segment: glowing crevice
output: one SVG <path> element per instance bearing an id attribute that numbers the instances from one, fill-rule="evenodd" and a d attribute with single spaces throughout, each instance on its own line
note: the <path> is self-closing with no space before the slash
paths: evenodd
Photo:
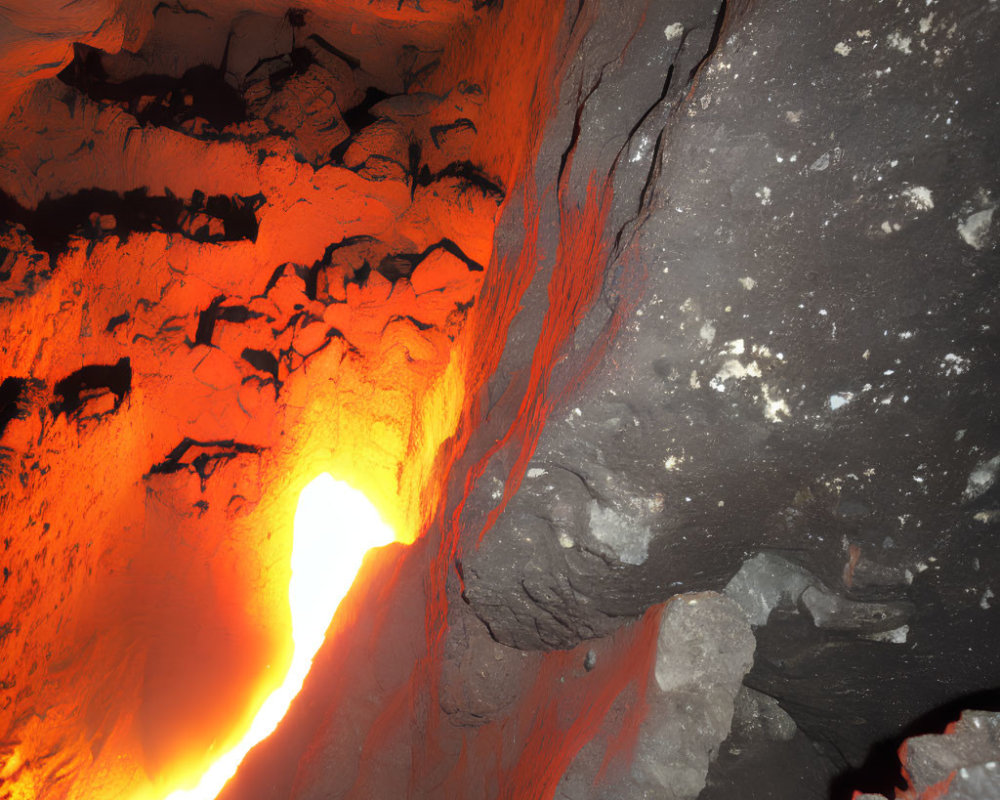
<path id="1" fill-rule="evenodd" d="M 193 788 L 175 790 L 165 800 L 212 800 L 233 776 L 249 751 L 273 732 L 301 688 L 339 605 L 350 589 L 368 550 L 394 542 L 396 536 L 364 494 L 324 472 L 308 484 L 301 492 L 294 519 L 294 532 L 289 589 L 293 643 L 292 661 L 284 681 L 263 703 L 240 742 L 214 762 Z"/>

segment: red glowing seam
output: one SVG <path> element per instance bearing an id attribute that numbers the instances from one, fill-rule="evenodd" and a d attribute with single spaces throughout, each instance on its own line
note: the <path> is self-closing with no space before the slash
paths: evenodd
<path id="1" fill-rule="evenodd" d="M 426 632 L 429 653 L 418 663 L 413 679 L 425 674 L 428 696 L 410 699 L 416 703 L 437 703 L 439 690 L 435 665 L 439 664 L 447 614 L 447 580 L 457 555 L 464 504 L 492 458 L 505 445 L 518 438 L 522 446 L 509 479 L 500 509 L 493 510 L 482 532 L 487 531 L 521 479 L 556 398 L 550 397 L 550 382 L 555 362 L 599 293 L 607 251 L 602 236 L 611 198 L 610 182 L 606 182 L 599 193 L 592 178 L 584 209 L 565 212 L 555 267 L 549 282 L 550 314 L 545 320 L 516 419 L 503 436 L 467 473 L 462 495 L 447 518 L 443 501 L 438 518 L 440 537 L 434 567 L 427 579 Z M 578 653 L 554 653 L 545 655 L 527 702 L 519 705 L 519 718 L 497 721 L 474 735 L 463 735 L 460 751 L 452 755 L 454 766 L 445 782 L 458 790 L 471 785 L 472 772 L 483 775 L 484 764 L 496 759 L 501 782 L 501 797 L 518 798 L 551 796 L 569 763 L 599 727 L 609 707 L 629 685 L 634 687 L 638 700 L 630 709 L 627 724 L 633 731 L 616 751 L 630 748 L 636 736 L 649 674 L 636 678 L 635 663 L 650 664 L 660 615 L 654 611 L 632 630 L 621 631 L 613 662 L 602 666 L 594 693 L 585 703 L 558 703 L 557 681 L 581 659 Z M 495 310 L 492 315 L 476 314 L 471 340 L 487 358 L 470 366 L 467 383 L 470 400 L 441 464 L 453 465 L 467 445 L 474 421 L 483 418 L 481 392 L 498 365 L 509 324 L 517 312 L 538 263 L 539 204 L 526 166 L 523 170 L 525 236 L 514 264 L 494 261 L 477 308 Z M 574 385 L 593 369 L 623 319 L 619 309 L 610 327 L 587 356 L 581 372 L 571 378 Z M 532 107 L 548 107 L 543 88 L 560 83 L 540 80 L 532 97 Z M 588 26 L 574 24 L 568 35 L 570 55 L 575 52 Z M 421 743 L 425 749 L 441 749 L 432 723 Z M 538 141 L 518 166 L 534 164 Z M 572 61 L 567 57 L 556 72 L 560 77 Z M 395 708 L 405 699 L 402 692 L 392 701 Z M 445 793 L 449 786 L 441 785 L 436 790 Z M 563 206 L 562 186 L 558 198 Z"/>
<path id="2" fill-rule="evenodd" d="M 913 779 L 907 768 L 909 742 L 905 740 L 898 750 L 898 756 L 902 766 L 901 770 L 903 778 L 907 781 L 908 787 L 902 793 L 897 795 L 897 800 L 937 800 L 944 797 L 952 780 L 954 779 L 956 772 L 952 771 L 946 778 L 919 793 L 914 784 Z M 951 735 L 956 729 L 957 721 L 952 721 L 944 730 L 943 735 Z M 856 797 L 860 793 L 854 793 Z"/>
<path id="3" fill-rule="evenodd" d="M 500 798 L 552 798 L 561 779 L 582 747 L 592 740 L 605 720 L 608 710 L 622 693 L 632 687 L 638 697 L 621 724 L 623 739 L 606 757 L 606 761 L 629 754 L 634 746 L 644 711 L 644 699 L 659 629 L 660 612 L 658 608 L 650 611 L 637 623 L 613 634 L 612 641 L 599 662 L 599 671 L 571 677 L 572 683 L 564 683 L 563 678 L 581 670 L 582 656 L 580 649 L 546 653 L 537 677 L 523 704 L 519 705 L 516 735 L 520 757 L 511 768 L 500 773 L 502 788 Z M 637 675 L 636 665 L 642 665 Z"/>
<path id="4" fill-rule="evenodd" d="M 861 556 L 861 549 L 855 544 L 849 545 L 849 559 L 844 568 L 843 575 L 843 583 L 848 589 L 852 588 L 855 571 Z"/>
<path id="5" fill-rule="evenodd" d="M 651 679 L 655 680 L 655 659 L 663 606 L 656 606 L 646 612 L 639 624 L 640 628 L 639 639 L 634 652 L 628 660 L 630 666 L 646 664 L 646 674 L 639 673 L 634 676 L 632 685 L 636 687 L 637 696 L 634 702 L 628 705 L 617 736 L 613 737 L 609 744 L 600 768 L 595 778 L 595 785 L 604 780 L 608 770 L 615 763 L 624 765 L 631 764 L 643 721 L 647 717 L 648 703 L 647 696 Z"/>
<path id="6" fill-rule="evenodd" d="M 549 382 L 558 357 L 569 343 L 578 325 L 598 295 L 603 275 L 602 267 L 607 263 L 607 247 L 602 237 L 611 203 L 612 189 L 610 181 L 605 181 L 599 199 L 595 179 L 591 176 L 583 209 L 569 209 L 564 212 L 555 264 L 548 286 L 550 306 L 542 327 L 531 365 L 529 377 L 517 415 L 505 434 L 485 455 L 485 462 L 515 439 L 520 440 L 520 446 L 508 477 L 500 503 L 490 512 L 478 538 L 480 542 L 516 492 L 525 473 L 547 419 L 558 398 L 549 397 Z"/>
<path id="7" fill-rule="evenodd" d="M 945 779 L 927 788 L 919 800 L 937 800 L 946 797 L 949 788 L 956 775 L 956 771 L 952 771 Z"/>
<path id="8" fill-rule="evenodd" d="M 499 363 L 508 326 L 516 314 L 537 262 L 538 218 L 532 171 L 537 155 L 541 132 L 552 106 L 549 87 L 560 85 L 554 60 L 556 36 L 566 27 L 563 15 L 547 13 L 544 6 L 525 0 L 514 9 L 508 2 L 509 13 L 496 20 L 500 30 L 489 32 L 484 25 L 476 32 L 485 46 L 469 48 L 459 55 L 464 58 L 504 52 L 504 42 L 520 42 L 519 51 L 539 54 L 540 66 L 532 69 L 522 57 L 513 68 L 521 72 L 512 76 L 504 59 L 490 56 L 486 61 L 485 87 L 492 99 L 486 112 L 501 116 L 491 129 L 519 133 L 528 146 L 500 146 L 491 138 L 485 162 L 511 186 L 515 177 L 523 188 L 525 237 L 514 265 L 506 259 L 497 264 L 496 245 L 466 338 L 476 344 L 476 353 L 469 356 L 466 377 L 467 403 L 453 436 L 442 449 L 438 474 L 447 476 L 464 452 L 478 421 L 485 418 L 480 396 Z M 437 705 L 439 693 L 437 665 L 441 664 L 448 609 L 447 581 L 456 560 L 466 499 L 488 464 L 488 457 L 478 461 L 467 471 L 462 493 L 448 515 L 448 486 L 441 486 L 438 498 L 438 548 L 426 581 L 425 631 L 428 653 L 417 664 L 413 680 L 421 680 L 430 695 L 423 701 Z M 510 98 L 521 117 L 527 109 L 530 126 L 509 126 L 512 110 L 496 104 L 496 98 Z M 430 714 L 423 746 L 430 747 L 439 738 L 437 728 L 444 723 L 438 715 Z M 531 80 L 530 99 L 525 103 L 526 82 Z M 524 41 L 537 41 L 538 47 L 525 49 Z M 464 742 L 459 762 L 465 764 L 466 751 Z M 582 30 L 573 37 L 576 46 L 582 38 Z M 459 70 L 459 74 L 475 74 L 475 69 Z M 510 197 L 506 199 L 500 212 L 509 207 Z"/>
<path id="9" fill-rule="evenodd" d="M 538 262 L 538 203 L 530 173 L 537 152 L 538 140 L 537 135 L 530 148 L 530 155 L 517 166 L 525 189 L 524 206 L 525 235 L 515 266 L 511 270 L 506 259 L 490 271 L 491 281 L 487 281 L 479 307 L 499 310 L 489 318 L 478 314 L 474 342 L 494 342 L 494 347 L 484 348 L 487 358 L 480 366 L 476 380 L 469 380 L 470 394 L 474 399 L 498 365 L 502 348 L 497 345 L 506 340 L 506 329 L 515 315 Z M 549 107 L 552 100 L 545 95 L 547 87 L 560 85 L 572 63 L 572 54 L 576 53 L 593 18 L 593 9 L 586 8 L 582 19 L 575 19 L 571 24 L 563 51 L 568 54 L 559 65 L 539 72 L 531 100 L 532 108 Z M 485 470 L 489 460 L 513 435 L 513 428 L 470 470 L 463 496 L 456 507 L 442 543 L 442 557 L 447 550 L 446 563 L 453 559 L 457 544 L 460 517 L 470 491 Z M 478 416 L 481 409 L 476 398 L 470 410 Z M 494 515 L 484 527 L 480 537 L 495 521 Z M 515 478 L 517 485 L 523 477 L 523 473 Z M 551 80 L 545 80 L 545 73 L 551 73 Z M 559 23 L 565 29 L 566 19 Z M 500 325 L 492 324 L 499 319 Z M 501 508 L 506 501 L 506 493 Z"/>

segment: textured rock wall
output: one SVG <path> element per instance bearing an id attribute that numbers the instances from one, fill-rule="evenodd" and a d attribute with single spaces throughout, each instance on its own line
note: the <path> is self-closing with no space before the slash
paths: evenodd
<path id="1" fill-rule="evenodd" d="M 781 609 L 758 633 L 758 659 L 746 682 L 781 701 L 821 755 L 795 759 L 801 738 L 788 745 L 785 789 L 811 774 L 810 796 L 827 797 L 831 770 L 847 770 L 832 791 L 848 797 L 852 780 L 880 782 L 873 741 L 896 742 L 908 722 L 960 695 L 995 691 L 994 591 L 997 424 L 992 398 L 997 385 L 995 234 L 995 90 L 987 79 L 999 23 L 994 6 L 974 4 L 823 7 L 763 2 L 752 7 L 732 4 L 718 28 L 710 7 L 657 4 L 622 54 L 609 30 L 590 29 L 592 60 L 581 59 L 538 165 L 565 188 L 540 215 L 565 219 L 565 198 L 584 196 L 591 166 L 613 179 L 614 198 L 604 210 L 607 269 L 601 299 L 583 320 L 545 390 L 553 402 L 519 405 L 530 369 L 523 342 L 545 346 L 545 317 L 523 314 L 491 388 L 492 408 L 478 466 L 483 473 L 462 506 L 464 596 L 500 642 L 527 648 L 568 647 L 617 627 L 623 620 L 680 590 L 722 587 L 761 550 L 781 552 L 790 566 Z M 733 784 L 766 786 L 732 760 L 719 775 L 719 797 Z M 526 407 L 547 420 L 526 460 L 522 448 Z M 558 252 L 559 229 L 542 224 L 541 252 Z M 538 280 L 542 292 L 554 282 L 543 258 Z M 646 80 L 641 68 L 659 69 L 660 81 Z M 808 576 L 799 593 L 791 576 Z M 774 592 L 767 579 L 753 591 Z"/>
<path id="2" fill-rule="evenodd" d="M 647 274 L 642 297 L 598 371 L 550 421 L 493 537 L 468 558 L 468 571 L 489 574 L 491 563 L 524 563 L 556 582 L 571 573 L 580 592 L 596 599 L 589 611 L 575 614 L 568 592 L 537 603 L 515 588 L 527 572 L 514 570 L 506 595 L 490 578 L 468 588 L 500 637 L 514 637 L 520 626 L 504 616 L 579 619 L 581 630 L 551 634 L 550 645 L 574 641 L 600 621 L 692 584 L 725 583 L 748 552 L 764 547 L 803 549 L 805 559 L 830 580 L 868 587 L 903 586 L 939 545 L 953 538 L 972 541 L 991 524 L 985 487 L 992 484 L 996 429 L 991 409 L 980 402 L 995 384 L 995 288 L 988 225 L 972 244 L 965 235 L 970 215 L 988 212 L 991 174 L 983 174 L 992 105 L 968 64 L 985 58 L 992 10 L 954 7 L 935 16 L 918 55 L 875 40 L 844 57 L 827 38 L 859 18 L 879 25 L 886 43 L 898 27 L 920 31 L 921 21 L 908 13 L 856 8 L 848 17 L 763 5 L 724 39 L 666 129 L 642 223 L 605 285 L 609 306 L 624 289 L 612 279 L 637 260 Z M 902 86 L 909 75 L 928 92 L 918 115 Z M 785 47 L 778 31 L 795 20 L 808 47 Z M 554 545 L 514 554 L 526 535 Z M 619 602 L 615 586 L 642 589 Z M 637 130 L 630 146 L 637 150 L 645 135 Z M 597 123 L 584 129 L 603 142 Z M 598 118 L 616 120 L 617 107 Z"/>
<path id="3" fill-rule="evenodd" d="M 734 602 L 712 593 L 680 595 L 668 603 L 662 615 L 653 668 L 655 683 L 647 697 L 647 708 L 631 754 L 631 762 L 614 775 L 603 767 L 609 742 L 599 734 L 581 750 L 561 780 L 554 797 L 567 800 L 658 797 L 667 800 L 697 799 L 705 785 L 709 767 L 721 742 L 729 735 L 736 701 L 744 676 L 753 661 L 754 638 L 745 614 Z"/>

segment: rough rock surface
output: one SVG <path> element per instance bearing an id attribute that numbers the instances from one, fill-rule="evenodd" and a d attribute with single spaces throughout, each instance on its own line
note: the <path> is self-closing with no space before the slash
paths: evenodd
<path id="1" fill-rule="evenodd" d="M 663 610 L 653 671 L 656 685 L 647 695 L 643 717 L 633 747 L 631 764 L 619 774 L 605 774 L 608 742 L 598 737 L 583 748 L 560 782 L 555 798 L 565 800 L 695 800 L 704 788 L 709 765 L 729 732 L 742 680 L 753 661 L 754 639 L 743 611 L 729 599 L 713 593 L 677 595 Z"/>
<path id="2" fill-rule="evenodd" d="M 568 368 L 552 377 L 552 405 L 529 462 L 498 449 L 464 508 L 468 533 L 462 558 L 466 597 L 498 640 L 521 647 L 564 647 L 600 634 L 676 591 L 724 587 L 747 559 L 760 551 L 780 552 L 819 581 L 798 597 L 812 619 L 793 614 L 765 627 L 750 686 L 792 702 L 794 719 L 842 770 L 861 766 L 874 739 L 896 737 L 905 724 L 957 694 L 989 690 L 998 653 L 991 577 L 997 569 L 996 461 L 1000 432 L 992 397 L 998 378 L 996 239 L 993 218 L 998 176 L 990 153 L 997 145 L 995 89 L 985 77 L 998 27 L 997 8 L 992 4 L 811 6 L 780 2 L 730 7 L 711 56 L 696 70 L 675 68 L 685 103 L 659 106 L 623 125 L 617 106 L 602 106 L 602 92 L 628 58 L 604 61 L 566 102 L 581 123 L 566 193 L 585 180 L 578 154 L 599 145 L 650 159 L 634 225 L 607 226 L 609 240 L 622 231 L 600 298 L 566 355 L 590 369 L 581 386 Z M 642 64 L 676 50 L 676 30 L 690 31 L 691 47 L 712 16 L 688 20 L 683 6 L 659 5 L 656 14 L 675 15 L 679 29 L 654 15 L 645 21 L 661 37 Z M 510 349 L 491 390 L 496 399 L 517 391 L 517 353 Z M 619 322 L 618 336 L 593 367 L 601 332 Z M 642 272 L 642 295 L 629 306 L 631 268 Z M 626 218 L 617 193 L 608 220 Z M 642 127 L 662 110 L 651 136 Z M 494 523 L 486 509 L 502 508 Z"/>
<path id="3" fill-rule="evenodd" d="M 647 274 L 643 294 L 602 363 L 579 393 L 550 417 L 526 472 L 487 541 L 467 556 L 468 595 L 499 638 L 542 647 L 568 643 L 681 587 L 726 583 L 750 550 L 794 548 L 826 582 L 902 596 L 936 549 L 953 540 L 973 541 L 992 525 L 989 508 L 998 425 L 979 400 L 996 385 L 996 283 L 989 246 L 973 247 L 962 233 L 966 216 L 990 205 L 992 174 L 982 172 L 994 105 L 968 64 L 987 57 L 984 29 L 996 26 L 991 7 L 957 4 L 935 13 L 931 23 L 879 4 L 839 11 L 778 4 L 761 6 L 730 26 L 692 88 L 691 102 L 672 115 L 652 170 L 640 227 L 617 263 L 637 260 Z M 523 596 L 521 580 L 535 574 L 557 587 L 571 576 L 572 591 L 559 589 L 539 603 Z M 506 572 L 507 585 L 485 577 L 493 561 L 531 566 Z M 544 630 L 561 620 L 549 637 L 521 633 L 517 620 L 532 616 Z M 787 48 L 780 33 L 790 25 L 801 31 L 810 48 Z M 890 44 L 912 28 L 923 44 L 909 54 Z M 918 110 L 900 88 L 908 82 L 927 86 Z M 612 268 L 604 290 L 609 306 L 623 290 Z M 847 57 L 838 46 L 837 33 L 859 41 Z M 540 545 L 516 552 L 527 536 Z M 586 347 L 586 322 L 576 345 Z"/>
<path id="4" fill-rule="evenodd" d="M 899 752 L 908 787 L 894 796 L 900 800 L 911 798 L 918 800 L 937 798 L 944 800 L 983 800 L 1000 797 L 1000 716 L 995 712 L 967 711 L 942 734 L 918 736 L 907 740 Z M 886 800 L 882 795 L 860 794 L 856 800 Z"/>

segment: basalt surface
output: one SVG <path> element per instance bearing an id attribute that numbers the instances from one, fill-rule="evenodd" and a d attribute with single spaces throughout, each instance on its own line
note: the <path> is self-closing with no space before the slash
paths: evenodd
<path id="1" fill-rule="evenodd" d="M 464 597 L 498 640 L 519 648 L 563 648 L 600 635 L 677 591 L 727 587 L 740 571 L 747 597 L 781 608 L 767 625 L 746 605 L 759 634 L 756 661 L 745 683 L 778 701 L 836 769 L 856 770 L 833 789 L 846 797 L 852 781 L 881 780 L 873 763 L 890 762 L 908 723 L 964 696 L 996 704 L 997 471 L 1000 437 L 996 416 L 998 288 L 996 266 L 996 92 L 988 79 L 998 25 L 994 6 L 858 3 L 818 8 L 794 3 L 730 4 L 721 19 L 668 3 L 651 10 L 621 58 L 592 61 L 563 101 L 564 141 L 573 146 L 568 193 L 582 190 L 592 168 L 612 176 L 616 189 L 605 231 L 609 264 L 600 298 L 574 337 L 575 358 L 605 348 L 582 385 L 554 370 L 555 402 L 530 460 L 499 447 L 465 508 Z M 510 344 L 490 392 L 501 400 L 517 385 L 519 354 Z M 719 766 L 747 797 L 758 782 L 746 757 Z M 655 58 L 666 58 L 667 87 L 643 102 L 636 96 L 655 83 L 639 75 Z M 826 798 L 826 780 L 804 788 L 786 771 L 782 791 Z M 754 553 L 779 553 L 788 569 L 754 571 Z M 788 757 L 809 775 L 815 759 Z M 600 339 L 611 325 L 618 333 L 610 346 Z M 733 783 L 706 790 L 727 797 Z M 636 270 L 643 289 L 629 292 Z"/>

